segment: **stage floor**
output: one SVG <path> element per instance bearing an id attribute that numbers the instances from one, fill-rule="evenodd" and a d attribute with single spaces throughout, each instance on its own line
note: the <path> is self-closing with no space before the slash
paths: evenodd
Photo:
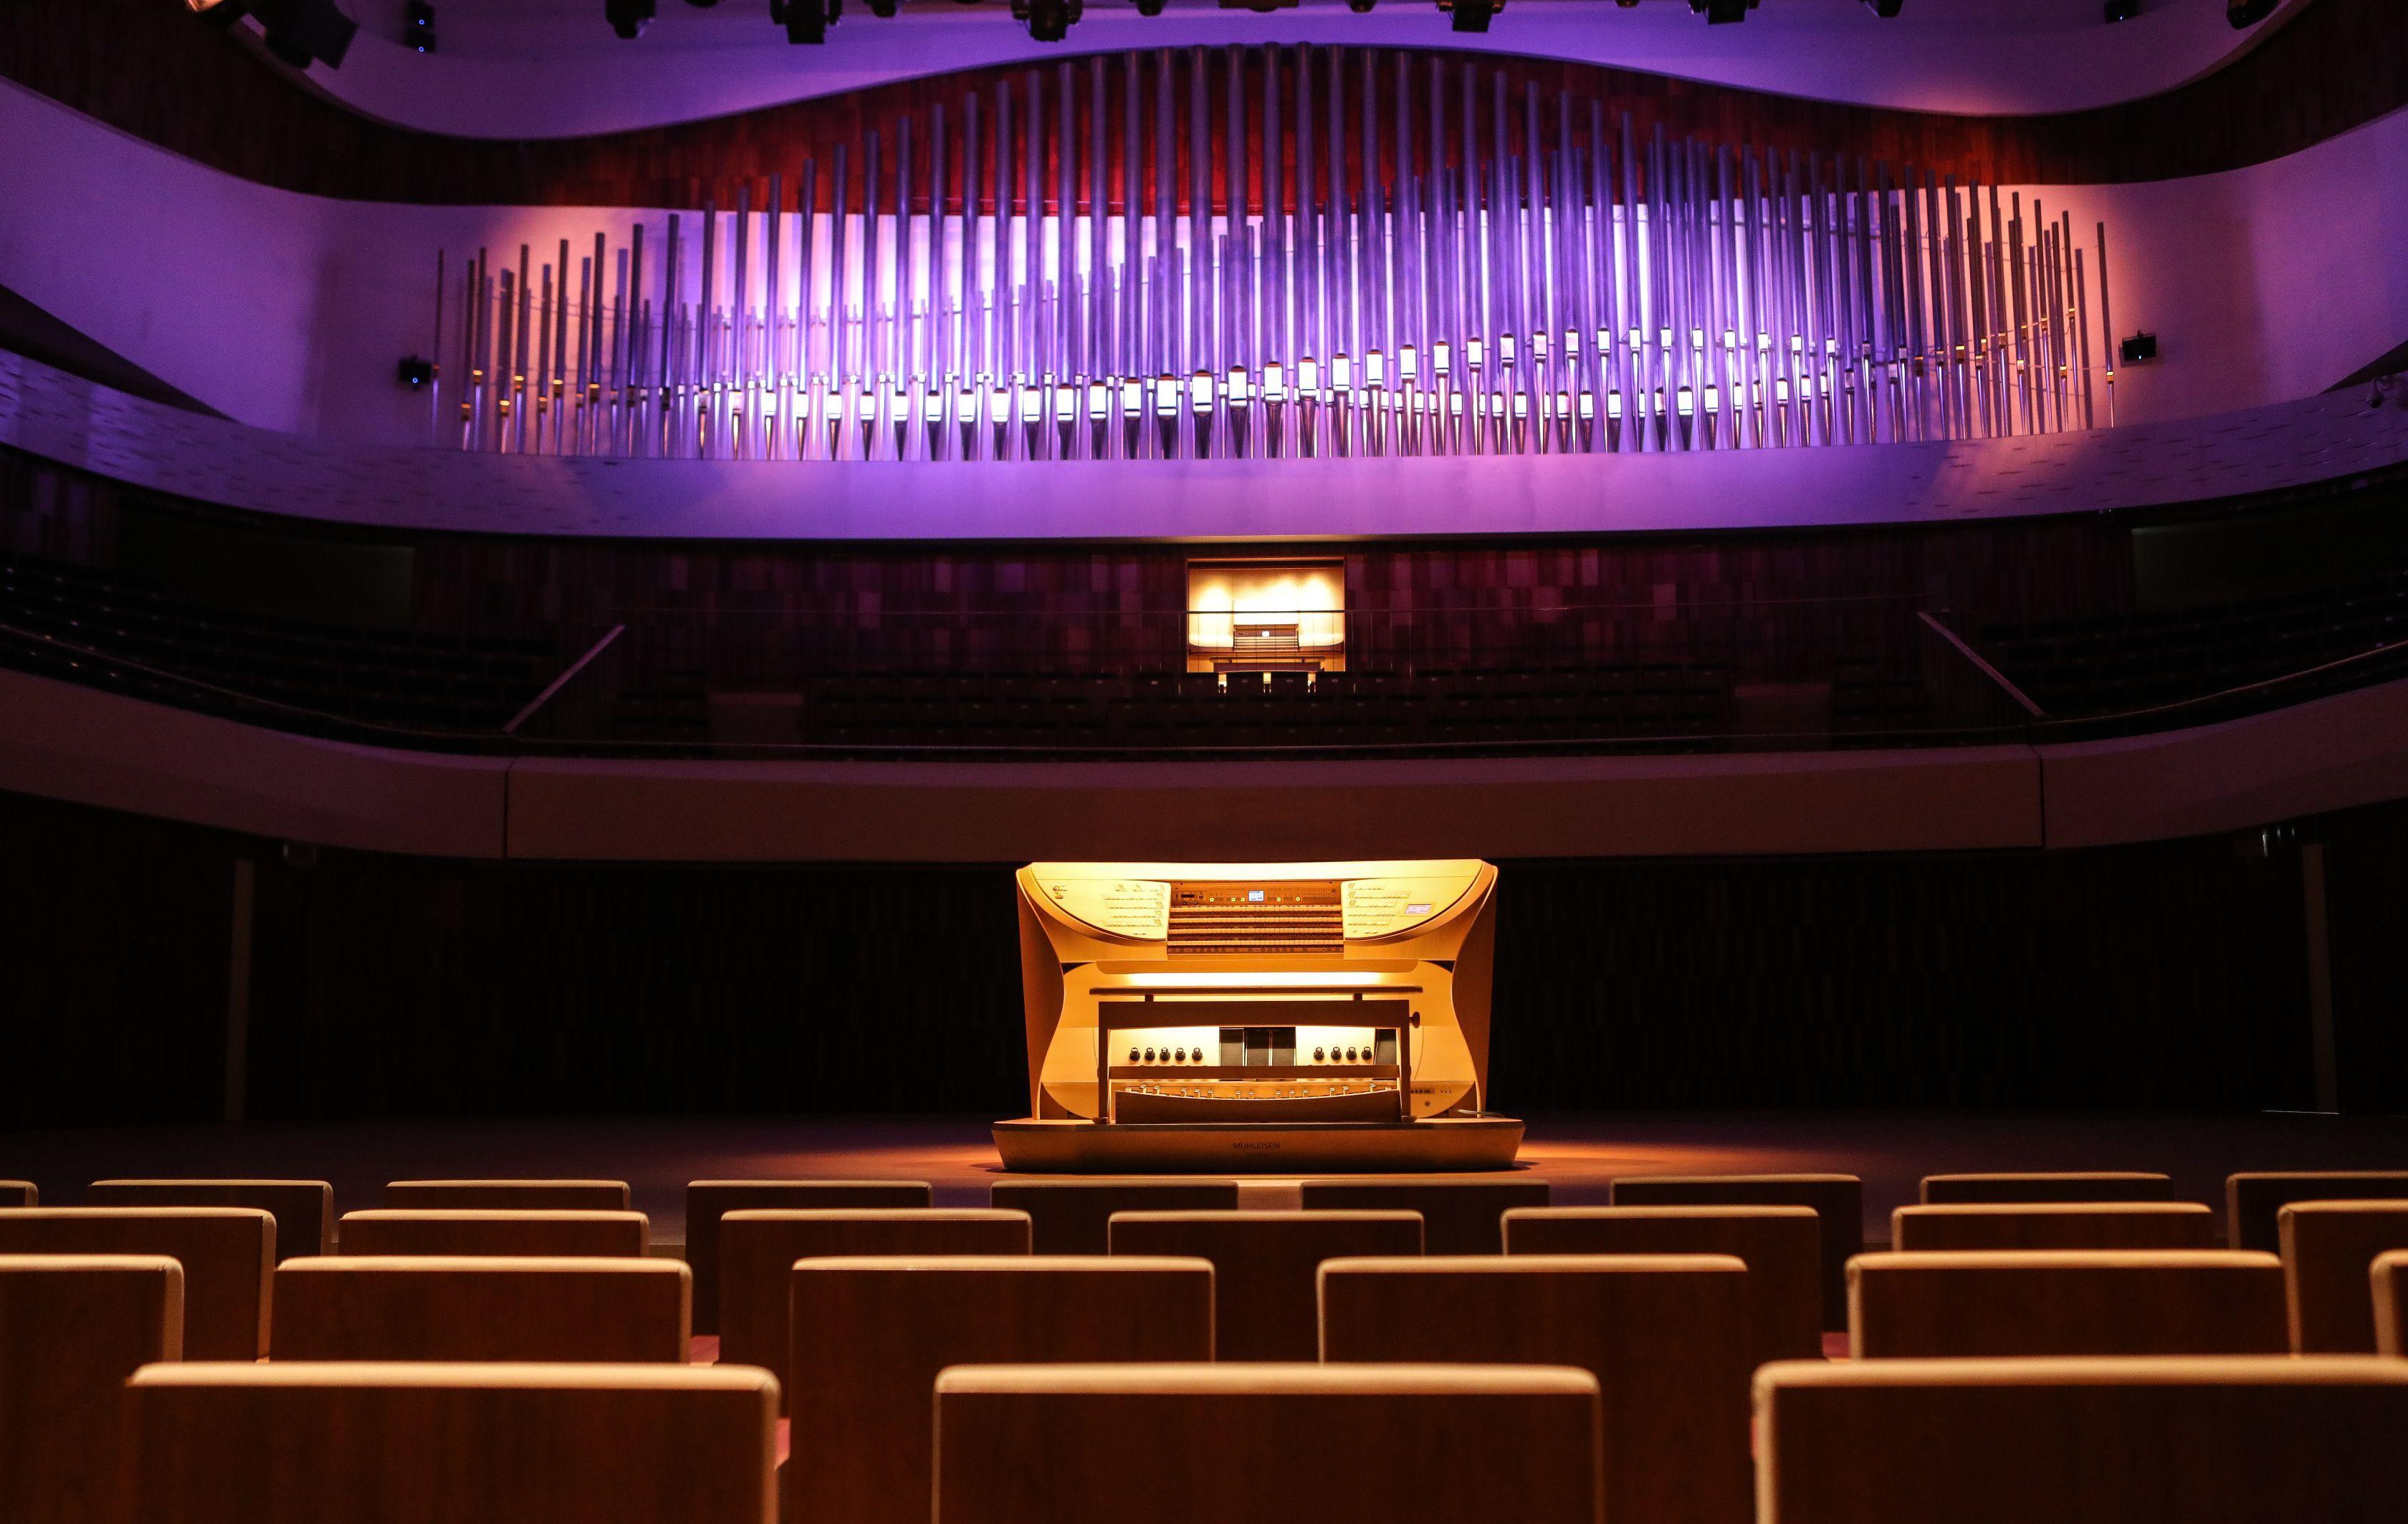
<path id="1" fill-rule="evenodd" d="M 660 1245 L 682 1241 L 682 1188 L 690 1178 L 810 1175 L 928 1179 L 940 1205 L 984 1205 L 989 1182 L 1003 1172 L 982 1118 L 639 1118 L 375 1122 L 0 1133 L 0 1177 L 35 1180 L 45 1204 L 77 1204 L 88 1181 L 120 1175 L 308 1177 L 332 1181 L 337 1212 L 380 1205 L 382 1182 L 394 1178 L 482 1176 L 596 1177 L 627 1180 Z M 1532 1118 L 1521 1167 L 1551 1181 L 1557 1204 L 1604 1204 L 1612 1178 L 1626 1175 L 1833 1171 L 1864 1177 L 1868 1242 L 1885 1242 L 1889 1209 L 1914 1200 L 1922 1174 L 1993 1170 L 2143 1169 L 2172 1174 L 2178 1196 L 2219 1205 L 2225 1174 L 2248 1169 L 2408 1168 L 2408 1118 L 2284 1114 L 2145 1116 L 1845 1113 L 1651 1113 Z"/>

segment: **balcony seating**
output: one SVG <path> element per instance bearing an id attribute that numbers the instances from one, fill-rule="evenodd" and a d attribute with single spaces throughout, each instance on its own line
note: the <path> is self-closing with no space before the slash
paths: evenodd
<path id="1" fill-rule="evenodd" d="M 1117 1524 L 1125 1519 L 1245 1520 L 1250 1524 L 1454 1524 L 1483 1517 L 1524 1524 L 1601 1524 L 1601 1516 L 1597 1381 L 1587 1373 L 1553 1367 L 1183 1365 L 957 1366 L 937 1378 L 935 1524 Z"/>
<path id="2" fill-rule="evenodd" d="M 1311 1360 L 1320 1358 L 1318 1272 L 1323 1261 L 1346 1256 L 1408 1256 L 1422 1253 L 1423 1222 L 1419 1213 L 1407 1211 L 1235 1211 L 1217 1212 L 1119 1212 L 1110 1219 L 1110 1243 L 1112 1256 L 1192 1257 L 1210 1261 L 1213 1269 L 1213 1358 L 1222 1360 Z"/>
<path id="3" fill-rule="evenodd" d="M 2196 1249 L 2214 1247 L 2214 1216 L 2203 1204 L 2153 1203 L 2113 1203 L 1981 1204 L 1900 1206 L 1892 1213 L 1892 1243 L 1898 1250 Z"/>
<path id="4" fill-rule="evenodd" d="M 112 1179 L 93 1182 L 84 1194 L 88 1204 L 139 1206 L 223 1206 L 254 1208 L 268 1211 L 276 1221 L 277 1260 L 333 1253 L 335 1245 L 332 1185 L 323 1181 L 257 1179 Z"/>
<path id="5" fill-rule="evenodd" d="M 172 1258 L 182 1267 L 183 1356 L 195 1360 L 256 1360 L 267 1353 L 276 1222 L 266 1212 L 253 1209 L 201 1207 L 36 1207 L 0 1212 L 0 1255 L 136 1255 Z"/>
<path id="6" fill-rule="evenodd" d="M 2117 1355 L 2215 1355 L 2282 1354 L 2289 1347 L 2283 1317 L 2282 1265 L 2272 1256 L 2245 1251 L 2075 1251 L 1865 1253 L 1850 1261 L 1851 1354 L 1857 1359 Z"/>
<path id="7" fill-rule="evenodd" d="M 1819 1221 L 1813 1209 L 1802 1206 L 1628 1206 L 1515 1208 L 1503 1216 L 1507 1254 L 1721 1254 L 1740 1258 L 1747 1267 L 1755 1360 L 1817 1359 L 1823 1355 Z"/>
<path id="8" fill-rule="evenodd" d="M 324 1362 L 273 1362 L 265 1364 L 159 1363 L 137 1370 L 129 1386 L 141 1436 L 136 1506 L 144 1524 L 321 1524 L 335 1519 L 508 1520 L 512 1524 L 756 1524 L 775 1517 L 775 1379 L 761 1370 L 666 1365 Z"/>
<path id="9" fill-rule="evenodd" d="M 2396 1518 L 2408 1485 L 2408 1362 L 2323 1357 L 1969 1360 L 1784 1362 L 1764 1368 L 1755 1379 L 1762 1524 L 2027 1524 L 2044 1519 L 2053 1524 L 2259 1524 L 2273 1518 L 2362 1524 Z"/>
<path id="10" fill-rule="evenodd" d="M 1746 1266 L 1730 1255 L 1475 1256 L 1326 1261 L 1322 1271 L 1324 1359 L 1332 1361 L 1453 1361 L 1575 1366 L 1594 1374 L 1601 1393 L 1605 1517 L 1667 1524 L 1746 1524 L 1752 1516 L 1747 1419 L 1748 1382 L 1756 1364 Z M 1476 1469 L 1489 1474 L 1502 1461 L 1484 1456 Z"/>
<path id="11" fill-rule="evenodd" d="M 1612 1203 L 1615 1205 L 1804 1205 L 1815 1211 L 1818 1220 L 1824 1329 L 1843 1331 L 1848 1325 L 1844 1263 L 1864 1246 L 1862 1182 L 1856 1175 L 1830 1174 L 1624 1176 L 1611 1182 Z"/>
<path id="12" fill-rule="evenodd" d="M 1411 1211 L 1419 1213 L 1424 1220 L 1423 1251 L 1433 1255 L 1498 1254 L 1504 1251 L 1503 1214 L 1512 1209 L 1546 1206 L 1551 1201 L 1547 1181 L 1512 1174 L 1490 1175 L 1365 1176 L 1305 1180 L 1300 1202 L 1307 1210 Z"/>
<path id="13" fill-rule="evenodd" d="M 457 1255 L 643 1257 L 649 1246 L 648 1220 L 642 1214 L 624 1210 L 386 1209 L 345 1212 L 338 1224 L 338 1246 L 344 1256 Z"/>
<path id="14" fill-rule="evenodd" d="M 134 1433 L 123 1383 L 146 1362 L 181 1359 L 184 1275 L 176 1259 L 159 1255 L 0 1254 L 0 1518 L 14 1524 L 131 1524 Z"/>
<path id="15" fill-rule="evenodd" d="M 926 1182 L 893 1180 L 694 1180 L 686 1186 L 684 1256 L 694 1274 L 694 1332 L 715 1336 L 719 1331 L 720 1264 L 719 1245 L 722 1218 L 730 1211 L 751 1209 L 924 1208 L 933 1205 L 933 1189 Z"/>
<path id="16" fill-rule="evenodd" d="M 783 1374 L 791 1343 L 790 1305 L 793 1268 L 798 1261 L 831 1256 L 1025 1256 L 1030 1252 L 1031 1224 L 1026 1213 L 1006 1209 L 746 1209 L 727 1213 L 721 1221 L 720 1362 L 752 1364 Z"/>
<path id="17" fill-rule="evenodd" d="M 324 1256 L 289 1261 L 276 1271 L 270 1355 L 278 1360 L 683 1361 L 688 1355 L 691 1274 L 685 1265 L 671 1260 L 410 1256 L 377 1258 Z"/>
<path id="18" fill-rule="evenodd" d="M 924 1524 L 929 1517 L 934 1444 L 931 1389 L 945 1368 L 993 1362 L 1205 1361 L 1213 1355 L 1213 1272 L 1204 1261 L 1157 1257 L 966 1257 L 821 1258 L 802 1261 L 791 1271 L 793 1333 L 788 1360 L 792 1446 L 786 1472 L 789 1519 L 844 1519 L 853 1524 Z"/>
<path id="19" fill-rule="evenodd" d="M 2386 1252 L 2408 1249 L 2408 1201 L 2317 1201 L 2291 1203 L 2281 1208 L 2278 1220 L 2281 1261 L 2286 1279 L 2291 1348 L 2298 1353 L 2371 1353 L 2376 1351 L 2375 1305 L 2371 1278 L 2373 1261 Z"/>

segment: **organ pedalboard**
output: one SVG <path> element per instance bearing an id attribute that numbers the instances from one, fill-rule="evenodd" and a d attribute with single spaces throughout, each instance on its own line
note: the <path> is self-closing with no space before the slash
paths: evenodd
<path id="1" fill-rule="evenodd" d="M 997 1141 L 1011 1167 L 1046 1167 L 1033 1154 L 1059 1155 L 1071 1135 L 1089 1157 L 1107 1150 L 1116 1168 L 1146 1168 L 1151 1138 L 1168 1162 L 1212 1156 L 1217 1148 L 1271 1168 L 1270 1155 L 1328 1154 L 1328 1139 L 1299 1141 L 1298 1129 L 1406 1129 L 1439 1119 L 1503 1122 L 1518 1144 L 1520 1124 L 1480 1117 L 1486 1044 L 1496 868 L 1477 860 L 1279 864 L 1033 863 L 1017 875 L 1033 1114 L 997 1128 Z M 1494 1148 L 1496 1128 L 1482 1128 L 1481 1147 Z"/>

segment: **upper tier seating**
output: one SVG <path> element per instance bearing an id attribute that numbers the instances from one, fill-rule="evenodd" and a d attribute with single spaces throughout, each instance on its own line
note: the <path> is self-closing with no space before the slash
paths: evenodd
<path id="1" fill-rule="evenodd" d="M 124 1524 L 131 1517 L 132 1413 L 123 1390 L 125 1380 L 146 1362 L 181 1359 L 184 1275 L 176 1259 L 159 1255 L 0 1254 L 0 1518 L 14 1524 Z"/>
<path id="2" fill-rule="evenodd" d="M 1601 1524 L 1597 1380 L 1587 1373 L 1561 1368 L 1438 1366 L 1339 1367 L 1298 1364 L 961 1366 L 938 1377 L 935 1524 L 1118 1524 L 1139 1517 L 1168 1524 L 1456 1524 L 1484 1517 L 1524 1524 Z"/>
<path id="3" fill-rule="evenodd" d="M 146 1365 L 129 1383 L 141 1437 L 136 1503 L 145 1524 L 320 1524 L 337 1519 L 497 1521 L 523 1524 L 762 1524 L 774 1517 L 776 1381 L 766 1371 L 668 1365 L 303 1362 L 200 1363 Z"/>

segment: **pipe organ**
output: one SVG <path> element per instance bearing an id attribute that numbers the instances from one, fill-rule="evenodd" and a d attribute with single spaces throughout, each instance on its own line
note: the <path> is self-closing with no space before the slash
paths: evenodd
<path id="1" fill-rule="evenodd" d="M 1017 876 L 1032 1115 L 995 1130 L 1007 1166 L 1014 1168 L 1472 1168 L 1510 1163 L 1522 1124 L 1484 1113 L 1496 868 L 1477 860 L 1298 864 L 1031 863 Z"/>
<path id="2" fill-rule="evenodd" d="M 797 461 L 1037 461 L 1680 451 L 1994 436 L 2087 428 L 2114 420 L 2104 224 L 2092 241 L 2034 200 L 1887 164 L 1638 135 L 1608 100 L 1512 85 L 1497 66 L 1456 55 L 1301 47 L 1160 50 L 1046 65 L 809 157 L 768 180 L 767 203 L 666 218 L 661 237 L 638 221 L 624 247 L 468 251 L 437 275 L 437 434 L 466 449 Z"/>

